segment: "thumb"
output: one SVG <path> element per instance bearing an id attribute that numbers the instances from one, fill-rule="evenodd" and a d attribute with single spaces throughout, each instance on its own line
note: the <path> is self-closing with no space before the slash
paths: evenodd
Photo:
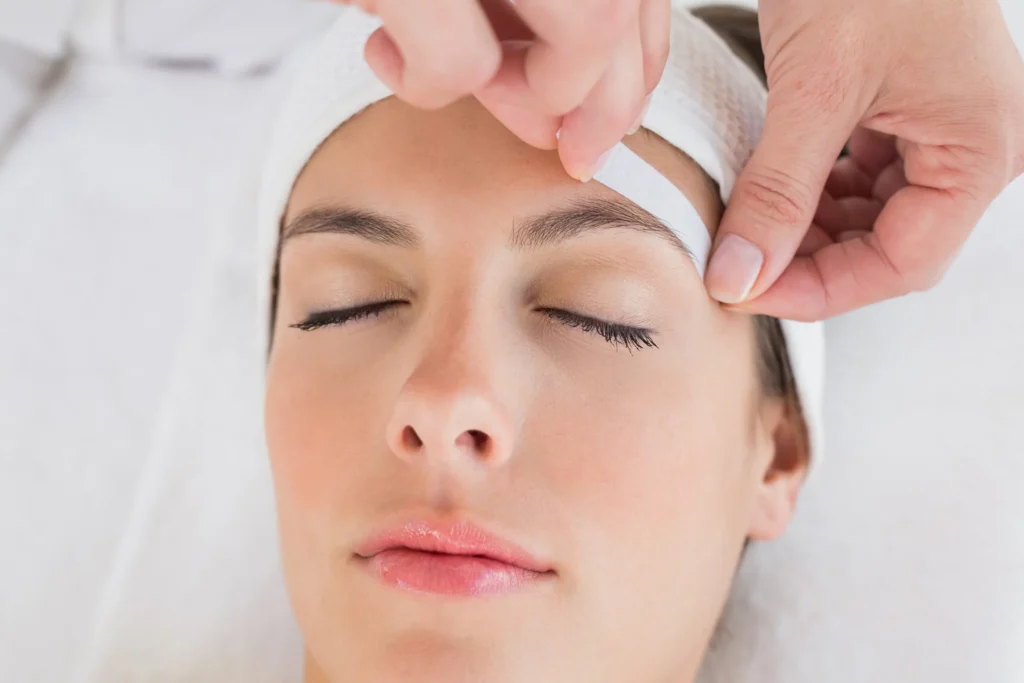
<path id="1" fill-rule="evenodd" d="M 805 236 L 813 218 L 830 172 L 859 119 L 852 107 L 844 107 L 841 97 L 835 99 L 832 107 L 822 103 L 808 105 L 809 96 L 780 89 L 769 94 L 767 115 L 761 140 L 752 157 L 738 178 L 719 228 L 705 279 L 707 293 L 722 303 L 735 304 L 755 297 L 767 290 L 788 266 Z"/>

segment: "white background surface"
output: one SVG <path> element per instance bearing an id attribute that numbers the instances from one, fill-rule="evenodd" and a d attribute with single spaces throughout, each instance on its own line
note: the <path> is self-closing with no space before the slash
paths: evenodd
<path id="1" fill-rule="evenodd" d="M 66 682 L 215 681 L 255 683 L 298 679 L 300 643 L 289 614 L 277 565 L 270 489 L 260 435 L 251 195 L 258 151 L 284 79 L 280 74 L 231 78 L 200 70 L 161 70 L 117 62 L 96 48 L 75 60 L 0 165 L 0 681 Z M 744 567 L 726 621 L 726 634 L 709 661 L 706 679 L 714 683 L 858 683 L 869 680 L 1015 683 L 1024 680 L 1024 453 L 1019 434 L 1024 405 L 1024 185 L 1019 180 L 993 207 L 943 284 L 932 292 L 895 301 L 836 320 L 829 326 L 828 458 L 784 541 L 755 548 Z M 1024 3 L 1003 3 L 1019 37 L 1024 39 Z"/>

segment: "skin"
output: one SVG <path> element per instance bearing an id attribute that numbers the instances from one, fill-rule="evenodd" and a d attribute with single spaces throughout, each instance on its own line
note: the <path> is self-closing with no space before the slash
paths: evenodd
<path id="1" fill-rule="evenodd" d="M 764 136 L 734 189 L 705 278 L 712 297 L 741 311 L 803 320 L 819 320 L 937 284 L 995 197 L 1024 171 L 1024 62 L 1010 35 L 997 0 L 759 0 L 760 27 L 770 91 Z M 668 0 L 517 0 L 514 12 L 507 0 L 359 0 L 357 4 L 380 16 L 385 26 L 367 44 L 367 60 L 399 96 L 418 106 L 438 106 L 472 93 L 522 140 L 544 149 L 557 148 L 567 172 L 578 179 L 592 177 L 602 154 L 635 125 L 645 97 L 661 79 L 668 50 Z M 851 158 L 835 162 L 847 141 Z M 501 42 L 510 39 L 529 41 L 516 47 Z"/>
<path id="2" fill-rule="evenodd" d="M 628 227 L 596 229 L 556 243 L 510 246 L 510 240 L 530 217 L 588 202 L 625 200 L 598 183 L 581 184 L 566 176 L 556 155 L 523 144 L 472 98 L 429 113 L 389 98 L 349 121 L 321 146 L 294 186 L 284 225 L 289 226 L 310 210 L 341 208 L 371 211 L 410 224 L 417 245 L 382 245 L 352 234 L 308 233 L 285 239 L 281 253 L 279 299 L 268 371 L 266 428 L 277 498 L 283 560 L 291 600 L 307 646 L 306 680 L 352 683 L 467 682 L 690 682 L 698 668 L 723 606 L 746 539 L 770 540 L 781 534 L 791 516 L 806 464 L 798 424 L 780 399 L 764 398 L 757 382 L 753 320 L 723 309 L 708 297 L 689 258 L 665 236 Z M 406 514 L 468 518 L 553 565 L 554 579 L 510 596 L 470 599 L 415 594 L 384 585 L 353 561 L 354 549 L 367 535 Z M 694 164 L 653 135 L 637 134 L 628 144 L 686 193 L 708 225 L 716 225 L 721 209 L 713 187 Z M 657 348 L 626 349 L 539 311 L 551 306 L 615 322 L 652 328 Z M 293 327 L 315 312 L 382 299 L 410 302 L 374 318 L 308 331 Z"/>

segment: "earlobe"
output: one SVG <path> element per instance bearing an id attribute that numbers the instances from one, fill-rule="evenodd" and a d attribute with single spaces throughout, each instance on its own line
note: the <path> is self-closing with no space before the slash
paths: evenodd
<path id="1" fill-rule="evenodd" d="M 809 458 L 805 426 L 799 412 L 785 399 L 768 399 L 762 410 L 758 448 L 766 449 L 757 459 L 758 466 L 756 487 L 748 535 L 752 540 L 767 541 L 774 540 L 783 534 L 793 516 L 798 495 L 806 475 Z"/>

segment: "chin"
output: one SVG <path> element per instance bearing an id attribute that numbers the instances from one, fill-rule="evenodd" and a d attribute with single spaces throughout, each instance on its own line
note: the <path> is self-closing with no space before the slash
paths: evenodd
<path id="1" fill-rule="evenodd" d="M 519 668 L 527 663 L 523 661 L 508 661 L 507 653 L 493 651 L 493 640 L 491 648 L 480 647 L 480 643 L 435 633 L 419 632 L 404 634 L 391 641 L 382 643 L 375 653 L 362 653 L 365 657 L 356 673 L 346 667 L 330 680 L 348 683 L 518 683 L 534 679 Z"/>

